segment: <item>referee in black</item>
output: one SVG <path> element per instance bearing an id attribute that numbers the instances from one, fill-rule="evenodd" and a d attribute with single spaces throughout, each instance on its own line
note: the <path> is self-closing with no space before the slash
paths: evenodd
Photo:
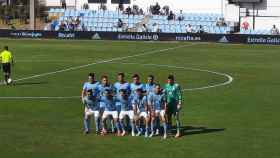
<path id="1" fill-rule="evenodd" d="M 2 64 L 2 67 L 5 81 L 4 81 L 7 85 L 10 84 L 11 80 L 11 65 L 15 64 L 14 63 L 13 57 L 11 52 L 9 51 L 8 46 L 4 46 L 4 50 L 0 53 L 0 60 Z"/>

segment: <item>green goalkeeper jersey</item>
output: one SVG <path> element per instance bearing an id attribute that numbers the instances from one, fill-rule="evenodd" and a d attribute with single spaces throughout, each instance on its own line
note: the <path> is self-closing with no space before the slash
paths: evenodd
<path id="1" fill-rule="evenodd" d="M 178 103 L 180 101 L 181 103 L 182 99 L 182 92 L 180 87 L 179 84 L 175 83 L 174 84 L 170 85 L 172 84 L 166 84 L 165 86 L 165 90 L 164 90 L 165 92 L 167 103 Z"/>

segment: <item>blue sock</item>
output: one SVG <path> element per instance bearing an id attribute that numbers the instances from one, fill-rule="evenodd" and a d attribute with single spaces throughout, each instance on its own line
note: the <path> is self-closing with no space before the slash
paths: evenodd
<path id="1" fill-rule="evenodd" d="M 157 117 L 156 122 L 156 127 L 159 131 L 160 129 L 160 119 L 161 118 Z"/>
<path id="2" fill-rule="evenodd" d="M 141 132 L 141 131 L 138 125 L 134 126 L 136 127 L 137 132 Z"/>
<path id="3" fill-rule="evenodd" d="M 118 121 L 116 121 L 115 124 L 117 131 L 120 131 L 120 128 L 118 124 Z"/>

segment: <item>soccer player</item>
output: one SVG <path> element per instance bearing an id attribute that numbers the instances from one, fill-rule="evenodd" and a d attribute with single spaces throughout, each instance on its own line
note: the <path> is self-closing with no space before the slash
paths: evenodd
<path id="1" fill-rule="evenodd" d="M 118 81 L 114 84 L 114 90 L 117 95 L 118 95 L 121 89 L 127 90 L 126 91 L 129 95 L 130 91 L 130 84 L 126 81 L 125 80 L 125 74 L 123 73 L 118 73 L 117 78 Z"/>
<path id="2" fill-rule="evenodd" d="M 87 134 L 90 132 L 90 119 L 92 115 L 95 121 L 95 126 L 96 134 L 98 134 L 100 129 L 99 125 L 99 110 L 98 99 L 97 97 L 93 95 L 93 93 L 92 89 L 88 89 L 86 93 L 86 96 L 82 99 L 84 100 L 83 102 L 86 108 L 85 112 L 84 121 L 84 129 L 85 129 L 84 133 Z"/>
<path id="3" fill-rule="evenodd" d="M 147 85 L 146 83 L 145 88 L 147 96 L 150 95 L 148 94 L 154 92 L 154 89 L 156 84 L 154 82 L 154 76 L 153 75 L 149 75 L 147 79 Z"/>
<path id="4" fill-rule="evenodd" d="M 138 132 L 136 136 L 140 136 L 141 135 L 143 130 L 139 128 L 141 120 L 144 120 L 145 128 L 146 126 L 145 133 L 145 137 L 148 137 L 149 123 L 148 106 L 147 102 L 147 98 L 144 94 L 143 90 L 140 88 L 139 87 L 136 91 L 136 93 L 133 97 L 132 103 L 134 112 L 134 118 L 136 126 L 136 128 L 137 132 Z"/>
<path id="5" fill-rule="evenodd" d="M 167 80 L 167 84 L 165 86 L 165 93 L 167 105 L 167 112 L 166 110 L 168 124 L 170 125 L 171 124 L 172 116 L 175 116 L 176 120 L 177 134 L 176 132 L 175 138 L 181 137 L 180 128 L 179 111 L 181 110 L 182 102 L 182 92 L 179 84 L 177 83 L 175 83 L 174 77 L 173 75 L 169 75 Z"/>
<path id="6" fill-rule="evenodd" d="M 162 91 L 161 86 L 158 84 L 156 84 L 154 91 L 154 93 L 151 92 L 148 97 L 148 104 L 150 108 L 151 114 L 151 132 L 150 137 L 153 137 L 154 133 L 154 124 L 157 123 L 156 126 L 156 136 L 157 134 L 158 136 L 160 127 L 159 122 L 156 121 L 156 119 L 160 119 L 162 122 L 164 130 L 163 138 L 166 139 L 167 137 L 167 132 L 166 117 L 165 113 L 166 109 L 166 102 L 164 94 Z"/>
<path id="7" fill-rule="evenodd" d="M 133 81 L 130 85 L 131 93 L 132 96 L 136 94 L 136 90 L 138 89 L 142 89 L 143 92 L 145 89 L 144 83 L 143 85 L 140 81 L 140 76 L 138 74 L 134 74 L 132 77 Z"/>
<path id="8" fill-rule="evenodd" d="M 106 119 L 110 118 L 109 117 L 110 115 L 113 119 L 113 121 L 116 126 L 117 128 L 117 135 L 120 136 L 121 132 L 120 134 L 119 126 L 116 125 L 117 123 L 118 117 L 118 113 L 116 107 L 116 98 L 115 98 L 110 90 L 106 89 L 104 92 L 104 96 L 101 96 L 100 102 L 100 106 L 102 106 L 104 107 L 104 111 L 102 117 L 102 135 L 103 135 L 107 134 L 106 123 Z"/>
<path id="9" fill-rule="evenodd" d="M 14 60 L 11 52 L 9 51 L 8 46 L 4 46 L 4 50 L 0 53 L 0 58 L 2 65 L 4 77 L 4 82 L 8 85 L 10 84 L 8 80 L 11 78 L 11 63 L 12 65 L 14 64 Z"/>
<path id="10" fill-rule="evenodd" d="M 101 77 L 101 84 L 98 85 L 98 89 L 100 97 L 101 96 L 105 95 L 103 94 L 105 90 L 113 91 L 113 86 L 109 83 L 108 76 L 104 75 L 102 76 Z"/>
<path id="11" fill-rule="evenodd" d="M 98 93 L 98 88 L 99 82 L 95 80 L 95 74 L 93 73 L 89 73 L 88 78 L 88 82 L 86 82 L 84 83 L 81 95 L 82 103 L 83 101 L 83 99 L 86 95 L 87 90 L 91 90 L 90 89 L 92 90 L 92 94 L 96 96 L 97 94 L 98 96 L 99 91 Z"/>
<path id="12" fill-rule="evenodd" d="M 123 137 L 126 133 L 124 125 L 124 118 L 126 115 L 129 119 L 130 124 L 132 128 L 132 136 L 135 136 L 134 130 L 135 132 L 134 121 L 134 114 L 133 109 L 131 103 L 132 98 L 130 97 L 125 89 L 120 89 L 120 93 L 117 97 L 117 101 L 119 105 L 120 103 L 121 110 L 119 116 L 120 124 L 122 132 L 121 136 L 122 135 Z"/>

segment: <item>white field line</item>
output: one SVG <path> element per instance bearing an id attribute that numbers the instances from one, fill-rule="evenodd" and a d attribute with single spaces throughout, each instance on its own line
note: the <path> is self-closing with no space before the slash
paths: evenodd
<path id="1" fill-rule="evenodd" d="M 227 81 L 225 82 L 212 85 L 204 86 L 205 87 L 192 88 L 188 88 L 182 90 L 184 91 L 188 91 L 201 90 L 211 88 L 227 85 L 233 82 L 234 78 L 231 76 L 225 73 L 222 73 L 214 71 L 204 69 L 194 68 L 188 68 L 180 66 L 165 65 L 157 64 L 146 64 L 132 63 L 117 63 L 119 64 L 136 64 L 145 66 L 149 66 L 164 67 L 180 69 L 196 71 L 205 72 L 215 74 L 221 76 L 223 76 L 227 78 Z M 118 62 L 110 62 L 112 63 L 116 63 Z"/>
<path id="2" fill-rule="evenodd" d="M 16 79 L 15 78 L 14 82 L 26 80 L 51 75 L 68 71 L 80 69 L 94 65 L 105 63 L 121 60 L 130 58 L 137 57 L 141 56 L 154 54 L 162 52 L 165 52 L 171 50 L 182 48 L 189 46 L 195 45 L 196 44 L 191 44 L 189 45 L 185 45 L 174 47 L 159 50 L 155 50 L 147 52 L 137 54 L 128 56 L 121 57 L 117 57 L 110 59 L 99 61 L 83 65 L 77 66 L 72 67 L 55 71 L 34 75 L 27 77 Z"/>
<path id="3" fill-rule="evenodd" d="M 189 91 L 202 90 L 216 87 L 223 86 L 227 85 L 233 82 L 234 78 L 227 74 L 213 71 L 203 69 L 193 68 L 188 68 L 180 66 L 163 65 L 157 64 L 149 64 L 131 63 L 125 63 L 115 62 L 111 62 L 109 63 L 124 64 L 134 64 L 146 66 L 147 66 L 166 67 L 180 69 L 196 71 L 205 72 L 214 74 L 226 77 L 229 79 L 225 82 L 217 84 L 205 86 L 204 87 L 192 88 L 188 88 L 182 90 L 184 91 Z M 80 96 L 76 96 L 54 97 L 38 97 L 32 96 L 34 97 L 0 97 L 0 99 L 75 99 L 80 98 Z"/>

